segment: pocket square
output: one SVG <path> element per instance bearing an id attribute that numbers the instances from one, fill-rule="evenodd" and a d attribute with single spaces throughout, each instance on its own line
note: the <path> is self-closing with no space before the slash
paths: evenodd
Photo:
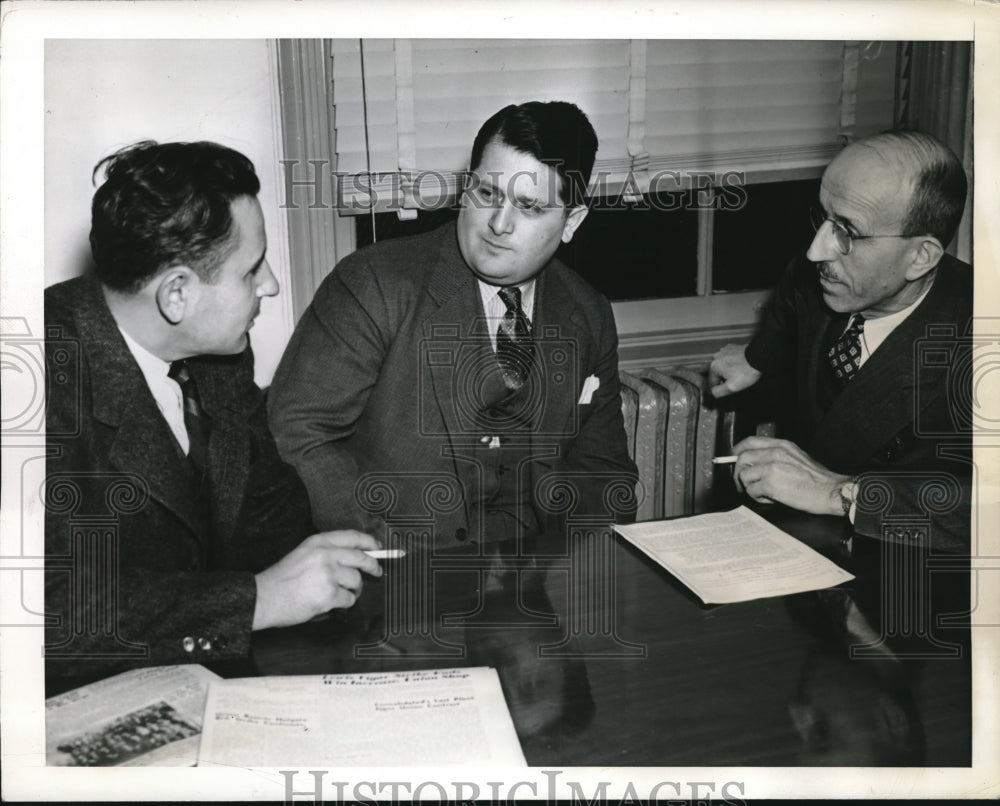
<path id="1" fill-rule="evenodd" d="M 594 393 L 599 389 L 600 385 L 599 378 L 595 375 L 590 375 L 585 379 L 580 397 L 578 403 L 580 405 L 586 405 L 590 404 Z"/>

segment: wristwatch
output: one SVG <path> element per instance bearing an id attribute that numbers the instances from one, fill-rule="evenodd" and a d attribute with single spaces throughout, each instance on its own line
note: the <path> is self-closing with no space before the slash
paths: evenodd
<path id="1" fill-rule="evenodd" d="M 849 517 L 853 524 L 854 518 L 854 511 L 859 488 L 859 477 L 856 476 L 847 482 L 841 487 L 840 492 L 841 503 L 844 515 Z"/>

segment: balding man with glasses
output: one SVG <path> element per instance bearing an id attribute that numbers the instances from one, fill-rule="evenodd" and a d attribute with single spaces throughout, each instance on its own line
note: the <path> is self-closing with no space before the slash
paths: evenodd
<path id="1" fill-rule="evenodd" d="M 751 436 L 735 445 L 734 482 L 755 501 L 781 503 L 807 512 L 848 517 L 859 534 L 884 537 L 884 516 L 907 513 L 933 521 L 932 541 L 937 548 L 968 550 L 970 477 L 972 271 L 970 266 L 944 253 L 961 220 L 967 191 L 966 175 L 954 154 L 934 137 L 915 131 L 891 131 L 858 141 L 837 156 L 823 174 L 818 205 L 811 212 L 816 234 L 804 258 L 796 259 L 786 271 L 750 344 L 726 346 L 715 355 L 710 369 L 716 398 L 747 390 L 765 376 L 785 379 L 794 414 L 784 427 L 790 440 Z"/>

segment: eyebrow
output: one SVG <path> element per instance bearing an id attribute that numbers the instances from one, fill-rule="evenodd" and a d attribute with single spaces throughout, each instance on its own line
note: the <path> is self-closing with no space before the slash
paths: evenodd
<path id="1" fill-rule="evenodd" d="M 832 213 L 821 202 L 817 201 L 817 203 L 826 217 L 836 221 L 856 232 L 860 231 L 854 221 L 848 217 L 836 213 Z"/>
<path id="2" fill-rule="evenodd" d="M 529 206 L 543 206 L 542 202 L 537 195 L 527 195 L 523 193 L 519 193 L 515 195 L 515 199 L 518 204 Z"/>

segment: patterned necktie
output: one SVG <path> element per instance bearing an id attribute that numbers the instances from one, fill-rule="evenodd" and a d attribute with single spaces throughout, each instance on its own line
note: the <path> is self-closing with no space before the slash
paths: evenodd
<path id="1" fill-rule="evenodd" d="M 534 345 L 528 321 L 521 308 L 521 291 L 516 287 L 501 287 L 498 292 L 507 309 L 497 331 L 497 359 L 503 374 L 505 385 L 511 391 L 520 390 L 526 382 L 529 375 L 534 353 Z"/>
<path id="2" fill-rule="evenodd" d="M 184 360 L 182 360 L 173 362 L 170 366 L 168 376 L 179 384 L 183 397 L 184 421 L 189 440 L 189 448 L 188 457 L 199 472 L 204 469 L 207 450 L 209 427 L 208 417 L 201 405 L 195 382 Z"/>
<path id="3" fill-rule="evenodd" d="M 827 355 L 829 363 L 833 370 L 835 376 L 842 385 L 846 385 L 854 376 L 860 367 L 862 358 L 862 353 L 860 341 L 864 326 L 864 318 L 859 315 L 855 315 L 850 325 L 829 351 Z"/>

